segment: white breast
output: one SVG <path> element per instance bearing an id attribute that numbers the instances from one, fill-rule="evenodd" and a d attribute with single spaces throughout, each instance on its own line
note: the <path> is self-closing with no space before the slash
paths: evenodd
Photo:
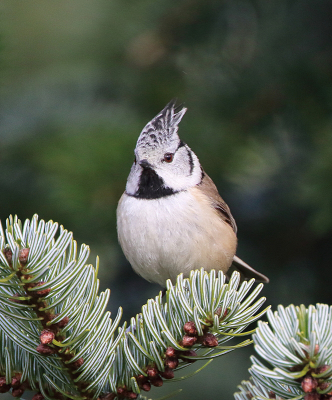
<path id="1" fill-rule="evenodd" d="M 157 282 L 163 287 L 168 278 L 175 282 L 177 275 L 182 272 L 188 277 L 190 270 L 203 267 L 207 270 L 216 269 L 226 272 L 230 266 L 236 250 L 237 241 L 236 236 L 232 228 L 220 218 L 218 212 L 209 204 L 208 199 L 195 187 L 187 191 L 180 192 L 176 194 L 158 199 L 149 200 L 135 198 L 124 193 L 119 202 L 117 213 L 117 225 L 119 241 L 126 257 L 136 272 L 149 281 Z"/>

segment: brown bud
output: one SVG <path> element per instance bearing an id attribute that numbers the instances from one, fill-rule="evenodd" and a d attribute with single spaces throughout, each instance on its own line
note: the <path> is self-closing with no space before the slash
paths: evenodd
<path id="1" fill-rule="evenodd" d="M 51 290 L 50 288 L 46 289 L 43 289 L 39 291 L 29 291 L 31 295 L 31 296 L 36 297 L 43 297 L 47 295 Z M 45 282 L 41 281 L 40 282 L 36 282 L 28 283 L 27 286 L 28 288 L 32 288 L 41 286 L 45 284 Z"/>
<path id="2" fill-rule="evenodd" d="M 151 390 L 151 386 L 150 382 L 146 381 L 148 382 L 143 383 L 140 387 L 142 390 L 147 391 L 147 392 Z"/>
<path id="3" fill-rule="evenodd" d="M 153 378 L 157 376 L 158 376 L 158 371 L 156 367 L 149 367 L 146 372 L 147 372 L 147 374 L 149 378 Z"/>
<path id="4" fill-rule="evenodd" d="M 84 361 L 84 360 L 82 357 L 80 358 L 73 363 L 71 365 L 76 369 L 77 369 L 83 365 Z"/>
<path id="5" fill-rule="evenodd" d="M 174 373 L 172 369 L 166 366 L 164 371 L 160 372 L 160 374 L 163 378 L 167 379 L 171 379 L 174 378 Z"/>
<path id="6" fill-rule="evenodd" d="M 184 335 L 180 344 L 184 347 L 191 347 L 196 343 L 197 339 L 197 337 L 195 336 L 191 336 L 185 335 L 185 337 Z"/>
<path id="7" fill-rule="evenodd" d="M 125 396 L 127 392 L 126 388 L 124 387 L 118 387 L 117 390 L 117 394 L 121 396 Z"/>
<path id="8" fill-rule="evenodd" d="M 142 374 L 141 374 L 137 376 L 136 375 L 136 380 L 139 386 L 140 385 L 144 383 L 148 380 L 148 378 Z"/>
<path id="9" fill-rule="evenodd" d="M 136 399 L 138 396 L 138 394 L 131 391 L 129 392 L 127 392 L 126 397 L 126 398 L 131 399 Z"/>
<path id="10" fill-rule="evenodd" d="M 330 386 L 330 382 L 326 381 L 323 382 L 319 384 L 319 389 L 321 390 L 325 390 Z"/>
<path id="11" fill-rule="evenodd" d="M 10 384 L 6 384 L 6 378 L 4 377 L 0 377 L 0 393 L 5 393 L 9 391 L 11 387 L 11 385 Z"/>
<path id="12" fill-rule="evenodd" d="M 40 393 L 36 393 L 32 398 L 32 400 L 44 400 L 44 396 L 39 392 Z"/>
<path id="13" fill-rule="evenodd" d="M 21 397 L 24 392 L 24 389 L 20 387 L 16 389 L 13 389 L 12 392 L 12 396 L 15 397 Z"/>
<path id="14" fill-rule="evenodd" d="M 69 317 L 65 316 L 62 320 L 57 323 L 57 326 L 61 329 L 65 327 L 68 323 L 69 321 Z"/>
<path id="15" fill-rule="evenodd" d="M 6 247 L 3 251 L 3 253 L 9 265 L 11 266 L 12 262 L 12 252 L 10 248 L 8 247 Z"/>
<path id="16" fill-rule="evenodd" d="M 165 355 L 168 357 L 175 357 L 177 353 L 175 349 L 172 347 L 168 347 L 166 350 Z"/>
<path id="17" fill-rule="evenodd" d="M 186 335 L 192 336 L 196 336 L 197 334 L 197 329 L 195 323 L 192 321 L 190 321 L 185 323 L 183 329 Z"/>
<path id="18" fill-rule="evenodd" d="M 52 343 L 52 342 L 55 337 L 55 333 L 49 330 L 43 330 L 40 335 L 40 342 L 43 344 L 48 344 Z"/>
<path id="19" fill-rule="evenodd" d="M 22 374 L 20 373 L 16 373 L 12 379 L 11 384 L 12 388 L 18 388 L 21 384 L 21 382 L 20 382 Z"/>
<path id="20" fill-rule="evenodd" d="M 276 396 L 274 392 L 273 391 L 269 391 L 268 395 L 270 399 L 276 399 Z M 253 397 L 251 394 L 251 399 Z"/>
<path id="21" fill-rule="evenodd" d="M 197 353 L 193 350 L 189 350 L 187 351 L 183 351 L 179 356 L 180 358 L 189 363 L 192 363 L 196 361 L 197 360 L 191 359 L 187 359 L 186 356 L 191 356 L 196 357 L 197 355 Z"/>
<path id="22" fill-rule="evenodd" d="M 319 351 L 319 346 L 317 343 L 315 346 L 314 354 L 317 355 Z"/>
<path id="23" fill-rule="evenodd" d="M 170 369 L 174 369 L 178 367 L 179 362 L 177 358 L 175 357 L 166 357 L 165 362 L 165 366 L 169 367 Z"/>
<path id="24" fill-rule="evenodd" d="M 158 375 L 152 378 L 150 378 L 150 381 L 153 386 L 157 387 L 161 387 L 163 385 L 163 381 L 161 377 Z"/>
<path id="25" fill-rule="evenodd" d="M 201 340 L 203 345 L 209 347 L 214 347 L 218 345 L 218 341 L 216 337 L 211 333 L 208 333 L 204 334 Z"/>
<path id="26" fill-rule="evenodd" d="M 52 288 L 48 288 L 38 291 L 35 292 L 35 295 L 39 297 L 44 297 L 50 293 L 51 289 Z"/>
<path id="27" fill-rule="evenodd" d="M 36 349 L 40 354 L 48 356 L 47 355 L 55 354 L 56 350 L 52 348 L 45 344 L 40 344 Z"/>
<path id="28" fill-rule="evenodd" d="M 301 384 L 302 388 L 305 393 L 310 393 L 314 391 L 317 388 L 318 384 L 318 380 L 310 376 L 306 376 L 302 381 Z"/>
<path id="29" fill-rule="evenodd" d="M 317 368 L 316 373 L 319 374 L 320 374 L 326 371 L 330 368 L 330 365 L 324 365 L 321 367 Z"/>
<path id="30" fill-rule="evenodd" d="M 320 400 L 320 396 L 319 394 L 315 392 L 316 393 L 308 393 L 304 396 L 304 400 Z"/>
<path id="31" fill-rule="evenodd" d="M 25 266 L 27 263 L 29 252 L 30 249 L 29 248 L 25 248 L 20 250 L 18 255 L 20 264 L 23 266 Z"/>

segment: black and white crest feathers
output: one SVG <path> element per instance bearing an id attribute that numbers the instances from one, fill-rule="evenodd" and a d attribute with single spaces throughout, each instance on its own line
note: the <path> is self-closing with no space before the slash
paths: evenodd
<path id="1" fill-rule="evenodd" d="M 137 147 L 157 147 L 167 143 L 180 140 L 177 133 L 178 131 L 178 125 L 187 110 L 188 109 L 184 107 L 177 112 L 175 110 L 175 101 L 173 100 L 168 103 L 164 109 L 159 113 L 145 126 L 140 135 L 137 142 Z"/>

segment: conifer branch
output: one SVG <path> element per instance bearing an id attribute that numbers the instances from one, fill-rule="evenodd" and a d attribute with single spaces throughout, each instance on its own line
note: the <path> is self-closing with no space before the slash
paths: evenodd
<path id="1" fill-rule="evenodd" d="M 251 359 L 253 364 L 250 370 L 251 381 L 243 381 L 239 387 L 240 391 L 234 395 L 236 400 L 263 399 L 273 398 L 279 399 L 332 400 L 332 308 L 321 303 L 315 306 L 311 305 L 307 308 L 303 305 L 296 307 L 292 304 L 286 308 L 280 305 L 275 313 L 268 311 L 268 318 L 270 326 L 265 322 L 259 321 L 257 330 L 253 337 L 256 351 L 265 363 L 253 356 Z"/>
<path id="2" fill-rule="evenodd" d="M 8 219 L 5 233 L 0 224 L 0 341 L 0 393 L 10 390 L 14 396 L 20 397 L 27 388 L 36 391 L 35 400 L 60 398 L 87 399 L 143 398 L 142 393 L 150 390 L 151 385 L 161 386 L 165 380 L 176 380 L 173 374 L 198 360 L 206 361 L 204 365 L 197 369 L 198 372 L 214 358 L 251 343 L 249 339 L 242 340 L 246 327 L 261 316 L 266 310 L 258 312 L 266 298 L 256 299 L 262 287 L 262 283 L 251 291 L 254 280 L 240 284 L 239 273 L 233 273 L 228 285 L 222 272 L 192 271 L 189 280 L 180 275 L 174 287 L 168 280 L 165 299 L 161 293 L 142 307 L 142 312 L 132 319 L 126 330 L 126 323 L 120 326 L 122 312 L 121 307 L 114 321 L 110 319 L 110 313 L 105 311 L 109 300 L 109 290 L 98 294 L 99 284 L 97 277 L 99 262 L 97 257 L 96 268 L 88 264 L 89 246 L 82 245 L 79 252 L 71 233 L 61 227 L 57 236 L 58 224 L 51 221 L 46 223 L 35 215 L 31 221 L 26 220 L 23 226 L 17 217 Z M 236 337 L 240 343 L 228 347 L 225 343 Z"/>

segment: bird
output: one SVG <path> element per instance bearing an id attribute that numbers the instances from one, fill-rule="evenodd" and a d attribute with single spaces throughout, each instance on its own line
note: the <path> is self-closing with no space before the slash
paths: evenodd
<path id="1" fill-rule="evenodd" d="M 229 278 L 231 271 L 238 270 L 244 279 L 254 278 L 258 281 L 267 283 L 269 279 L 251 267 L 236 255 L 237 243 L 237 225 L 226 202 L 222 199 L 214 183 L 204 170 L 197 156 L 186 143 L 181 140 L 178 134 L 178 126 L 187 110 L 185 107 L 176 107 L 176 102 L 173 100 L 145 126 L 140 134 L 134 151 L 135 157 L 127 181 L 125 190 L 119 201 L 117 209 L 117 229 L 119 242 L 125 256 L 136 273 L 149 281 L 165 287 L 168 278 L 174 283 L 181 272 L 187 278 L 192 270 L 203 268 L 207 271 L 220 269 Z"/>

